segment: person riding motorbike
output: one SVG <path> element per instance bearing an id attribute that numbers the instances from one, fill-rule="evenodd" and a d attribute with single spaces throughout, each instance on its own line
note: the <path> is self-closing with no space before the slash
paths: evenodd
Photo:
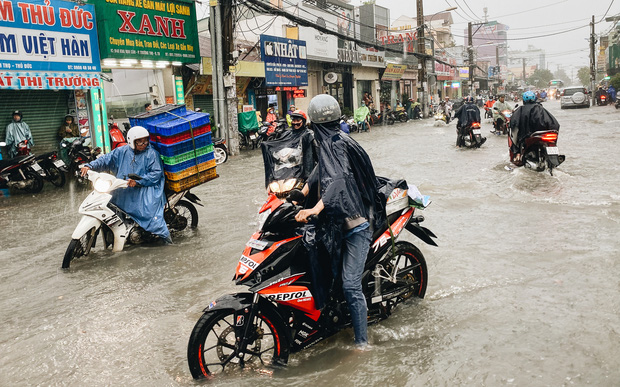
<path id="1" fill-rule="evenodd" d="M 438 112 L 441 112 L 445 114 L 446 120 L 446 124 L 448 124 L 450 122 L 451 110 L 447 103 L 445 101 L 441 101 L 438 108 Z"/>
<path id="2" fill-rule="evenodd" d="M 496 100 L 495 96 L 489 96 L 489 97 L 485 103 L 484 105 L 485 113 L 485 118 L 492 118 L 488 116 L 491 115 L 493 106 L 496 101 Z"/>
<path id="3" fill-rule="evenodd" d="M 292 127 L 292 119 L 291 114 L 297 110 L 295 106 L 296 105 L 291 104 L 289 107 L 289 109 L 286 116 L 287 125 L 289 128 Z"/>
<path id="4" fill-rule="evenodd" d="M 481 122 L 480 111 L 474 100 L 473 96 L 469 96 L 465 98 L 464 103 L 458 110 L 455 114 L 455 118 L 457 119 L 457 137 L 456 146 L 461 147 L 464 143 L 463 137 L 465 128 L 466 128 L 475 122 Z M 486 138 L 483 137 L 482 142 L 486 141 Z"/>
<path id="5" fill-rule="evenodd" d="M 506 122 L 506 119 L 502 113 L 504 110 L 508 110 L 512 111 L 513 109 L 512 105 L 508 104 L 505 100 L 505 95 L 501 94 L 499 97 L 498 101 L 494 103 L 492 108 L 493 116 L 494 133 L 500 132 L 500 126 Z"/>
<path id="6" fill-rule="evenodd" d="M 277 117 L 275 113 L 275 109 L 271 106 L 270 106 L 267 111 L 266 120 L 264 120 L 272 125 L 268 128 L 267 134 L 268 136 L 272 134 L 275 130 L 276 128 L 276 124 L 275 124 L 278 118 Z"/>
<path id="7" fill-rule="evenodd" d="M 8 158 L 14 158 L 17 154 L 17 145 L 21 142 L 27 140 L 27 148 L 31 149 L 34 144 L 33 138 L 28 124 L 22 121 L 23 116 L 20 110 L 13 111 L 13 121 L 7 125 L 6 130 L 5 144 L 8 154 Z"/>
<path id="8" fill-rule="evenodd" d="M 370 115 L 370 109 L 366 106 L 364 101 L 362 101 L 360 106 L 355 110 L 354 115 L 354 119 L 357 124 L 360 131 L 365 130 L 370 131 L 371 127 L 368 118 Z"/>
<path id="9" fill-rule="evenodd" d="M 311 262 L 316 261 L 319 241 L 332 261 L 332 273 L 341 272 L 342 289 L 351 314 L 355 337 L 355 344 L 362 347 L 367 345 L 367 308 L 361 282 L 365 261 L 370 245 L 373 230 L 380 226 L 385 220 L 385 206 L 380 199 L 377 180 L 370 158 L 358 143 L 339 129 L 338 121 L 341 114 L 339 103 L 331 96 L 322 93 L 312 99 L 308 109 L 314 132 L 319 145 L 319 155 L 318 164 L 309 182 L 302 191 L 305 195 L 316 192 L 317 203 L 312 208 L 300 211 L 295 218 L 298 222 L 306 223 L 311 215 L 319 215 L 319 226 L 304 234 L 304 244 L 310 253 Z M 319 281 L 326 276 L 316 276 L 313 269 L 313 280 Z M 314 248 L 308 246 L 312 245 L 314 240 Z"/>
<path id="10" fill-rule="evenodd" d="M 539 103 L 536 102 L 536 96 L 534 92 L 530 91 L 526 91 L 523 95 L 523 106 L 516 109 L 511 118 L 510 125 L 513 144 L 512 152 L 516 155 L 514 158 L 518 162 L 522 157 L 521 153 L 524 141 L 531 133 L 544 130 L 559 130 L 560 126 L 556 118 Z"/>
<path id="11" fill-rule="evenodd" d="M 304 183 L 307 181 L 316 164 L 318 156 L 313 132 L 306 127 L 307 117 L 306 113 L 301 110 L 296 110 L 290 114 L 291 118 L 291 130 L 284 131 L 279 137 L 272 140 L 260 143 L 263 157 L 265 172 L 265 186 L 270 193 L 270 183 L 290 179 L 298 179 Z"/>
<path id="12" fill-rule="evenodd" d="M 595 96 L 597 104 L 598 105 L 602 104 L 601 99 L 602 96 L 608 97 L 607 93 L 608 92 L 601 87 L 603 86 L 599 86 L 596 92 L 595 91 Z"/>
<path id="13" fill-rule="evenodd" d="M 127 134 L 127 142 L 129 146 L 118 147 L 111 152 L 92 161 L 81 168 L 81 175 L 85 176 L 89 169 L 96 171 L 109 171 L 118 178 L 128 180 L 128 188 L 113 191 L 111 201 L 129 215 L 142 229 L 160 238 L 167 244 L 173 243 L 163 215 L 166 198 L 164 192 L 164 179 L 163 165 L 159 153 L 149 144 L 149 132 L 144 127 L 136 126 L 130 129 Z M 139 175 L 142 179 L 137 181 L 128 177 L 129 173 Z"/>

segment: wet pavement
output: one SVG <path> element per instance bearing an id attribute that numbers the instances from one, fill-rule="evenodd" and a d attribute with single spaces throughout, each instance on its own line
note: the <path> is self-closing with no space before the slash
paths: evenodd
<path id="1" fill-rule="evenodd" d="M 490 135 L 491 123 L 482 124 L 489 138 L 480 150 L 455 149 L 455 126 L 434 126 L 433 119 L 373 128 L 372 132 L 353 135 L 370 155 L 378 175 L 406 179 L 432 198 L 424 225 L 437 234 L 439 247 L 428 246 L 408 233 L 404 238 L 419 246 L 428 261 L 429 281 L 426 298 L 405 303 L 392 316 L 369 329 L 371 351 L 353 352 L 350 329 L 291 358 L 289 366 L 270 375 L 247 371 L 205 383 L 225 387 L 251 383 L 262 386 L 349 385 L 416 386 L 420 385 L 611 386 L 620 384 L 620 195 L 619 112 L 612 106 L 560 111 L 558 101 L 545 103 L 561 124 L 558 146 L 567 159 L 552 175 L 521 169 L 507 172 L 508 154 L 506 138 Z M 191 190 L 203 200 L 198 230 L 177 238 L 171 247 L 131 246 L 119 254 L 97 248 L 89 257 L 73 262 L 69 271 L 60 270 L 62 258 L 79 219 L 77 208 L 89 191 L 73 185 L 58 190 L 50 186 L 38 195 L 18 194 L 0 201 L 0 385 L 133 385 L 178 386 L 194 385 L 186 363 L 187 340 L 203 308 L 218 296 L 237 290 L 231 280 L 244 245 L 256 228 L 256 213 L 264 199 L 262 159 L 259 151 L 244 151 L 218 168 L 220 178 Z"/>

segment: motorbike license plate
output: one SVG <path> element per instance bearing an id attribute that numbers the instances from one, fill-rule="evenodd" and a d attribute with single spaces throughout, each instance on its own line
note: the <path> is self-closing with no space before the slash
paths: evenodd
<path id="1" fill-rule="evenodd" d="M 473 134 L 475 135 L 479 135 L 481 134 L 481 130 L 479 129 L 473 129 Z"/>
<path id="2" fill-rule="evenodd" d="M 267 247 L 268 243 L 269 242 L 264 241 L 254 240 L 255 239 L 250 239 L 246 244 L 246 246 L 262 251 Z"/>
<path id="3" fill-rule="evenodd" d="M 550 155 L 559 155 L 559 151 L 558 147 L 547 147 L 546 150 L 547 154 Z"/>
<path id="4" fill-rule="evenodd" d="M 258 136 L 257 134 L 253 134 L 249 136 L 250 140 L 255 140 L 259 137 Z"/>
<path id="5" fill-rule="evenodd" d="M 37 164 L 39 163 L 34 163 L 32 164 L 32 168 L 34 171 L 41 172 L 42 170 L 42 168 Z"/>
<path id="6" fill-rule="evenodd" d="M 65 164 L 63 160 L 55 160 L 53 163 L 55 166 L 61 168 L 61 167 L 65 167 Z"/>

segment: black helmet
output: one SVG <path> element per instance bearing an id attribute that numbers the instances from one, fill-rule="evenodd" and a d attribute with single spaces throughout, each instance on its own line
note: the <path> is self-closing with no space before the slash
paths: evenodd
<path id="1" fill-rule="evenodd" d="M 21 119 L 23 117 L 21 111 L 17 110 L 15 110 L 12 114 L 12 116 L 19 115 Z"/>

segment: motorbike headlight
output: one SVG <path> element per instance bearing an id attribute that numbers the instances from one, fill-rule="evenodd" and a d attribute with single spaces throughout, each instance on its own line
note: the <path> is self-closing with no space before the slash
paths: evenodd
<path id="1" fill-rule="evenodd" d="M 282 186 L 282 192 L 286 192 L 291 190 L 294 188 L 297 181 L 296 179 L 289 179 L 285 181 L 284 182 Z"/>
<path id="2" fill-rule="evenodd" d="M 276 181 L 274 181 L 270 183 L 269 186 L 270 191 L 277 194 L 281 192 L 280 190 L 280 186 L 278 182 Z"/>
<path id="3" fill-rule="evenodd" d="M 110 192 L 109 191 L 112 184 L 112 181 L 106 179 L 98 178 L 94 183 L 94 188 L 97 192 L 104 193 Z"/>
<path id="4" fill-rule="evenodd" d="M 265 223 L 269 216 L 270 214 L 271 216 L 272 210 L 270 209 L 268 209 L 262 213 L 259 214 L 258 221 L 258 230 L 262 230 L 263 227 Z"/>

